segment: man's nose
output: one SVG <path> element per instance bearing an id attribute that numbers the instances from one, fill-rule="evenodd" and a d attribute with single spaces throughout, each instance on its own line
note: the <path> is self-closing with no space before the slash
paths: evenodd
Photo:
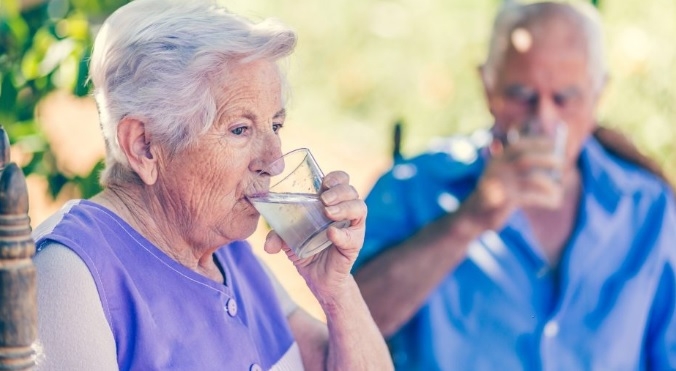
<path id="1" fill-rule="evenodd" d="M 558 108 L 555 102 L 550 98 L 541 97 L 538 101 L 534 108 L 533 114 L 541 126 L 541 129 L 547 133 L 552 133 L 560 121 L 560 116 Z"/>

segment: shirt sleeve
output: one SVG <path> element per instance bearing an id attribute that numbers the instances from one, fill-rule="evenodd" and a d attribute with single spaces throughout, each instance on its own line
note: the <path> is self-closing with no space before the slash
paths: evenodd
<path id="1" fill-rule="evenodd" d="M 367 262 L 384 250 L 398 244 L 407 239 L 428 223 L 446 213 L 455 211 L 462 201 L 472 190 L 484 167 L 484 163 L 478 149 L 465 140 L 454 139 L 449 141 L 450 148 L 466 148 L 471 158 L 459 159 L 453 154 L 454 150 L 430 152 L 395 164 L 390 171 L 381 176 L 371 190 L 365 200 L 368 210 L 364 245 L 354 265 L 353 271 L 357 270 Z"/>
<path id="2" fill-rule="evenodd" d="M 662 273 L 656 295 L 656 299 L 650 313 L 650 320 L 648 331 L 647 345 L 648 361 L 648 370 L 671 370 L 676 369 L 676 318 L 674 318 L 676 292 L 674 271 L 672 266 L 667 266 Z"/>
<path id="3" fill-rule="evenodd" d="M 365 200 L 368 210 L 366 222 L 366 232 L 363 246 L 355 263 L 353 270 L 357 270 L 367 262 L 387 247 L 393 245 L 407 236 L 407 215 L 405 203 L 406 199 L 400 196 L 404 185 L 389 173 L 379 179 L 369 193 Z"/>
<path id="4" fill-rule="evenodd" d="M 676 370 L 676 244 L 676 207 L 668 189 L 664 190 L 666 205 L 662 220 L 661 232 L 656 241 L 656 246 L 662 253 L 665 258 L 665 262 L 662 266 L 662 271 L 659 277 L 659 281 L 651 308 L 646 338 L 648 370 Z"/>
<path id="5" fill-rule="evenodd" d="M 51 243 L 35 256 L 34 261 L 37 271 L 38 329 L 39 337 L 38 344 L 37 371 L 64 370 L 79 371 L 92 370 L 118 370 L 115 341 L 110 327 L 105 317 L 103 309 L 93 277 L 84 262 L 71 249 L 56 243 Z"/>
<path id="6" fill-rule="evenodd" d="M 259 257 L 254 254 L 263 268 L 270 280 L 274 289 L 279 302 L 285 317 L 289 317 L 298 307 L 297 303 L 293 300 L 266 264 Z"/>

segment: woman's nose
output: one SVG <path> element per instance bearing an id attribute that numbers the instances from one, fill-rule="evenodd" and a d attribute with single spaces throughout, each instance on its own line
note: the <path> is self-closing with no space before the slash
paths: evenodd
<path id="1" fill-rule="evenodd" d="M 282 156 L 281 143 L 278 136 L 274 135 L 275 136 L 269 136 L 264 140 L 257 144 L 257 148 L 256 150 L 257 154 L 252 162 L 250 167 L 252 171 L 259 173 L 267 173 L 270 175 L 275 175 L 269 173 L 275 170 L 270 168 L 271 164 Z"/>

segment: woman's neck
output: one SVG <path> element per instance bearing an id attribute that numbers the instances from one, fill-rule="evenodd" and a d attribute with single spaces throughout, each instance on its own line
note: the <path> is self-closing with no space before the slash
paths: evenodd
<path id="1" fill-rule="evenodd" d="M 214 260 L 213 254 L 218 247 L 200 243 L 194 239 L 190 233 L 193 228 L 186 228 L 187 223 L 183 223 L 185 216 L 181 216 L 175 209 L 162 204 L 154 194 L 133 187 L 122 187 L 111 185 L 90 200 L 106 207 L 114 212 L 150 242 L 170 257 L 186 267 L 215 281 L 223 283 L 224 279 L 223 275 Z"/>

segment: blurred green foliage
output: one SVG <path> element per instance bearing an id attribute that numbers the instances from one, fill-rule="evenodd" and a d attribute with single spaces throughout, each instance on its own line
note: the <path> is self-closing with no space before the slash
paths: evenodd
<path id="1" fill-rule="evenodd" d="M 116 0 L 63 0 L 41 1 L 0 0 L 0 123 L 6 128 L 12 144 L 19 143 L 24 151 L 32 156 L 23 169 L 26 174 L 36 173 L 45 176 L 49 182 L 49 191 L 54 197 L 68 181 L 76 184 L 85 198 L 99 191 L 97 174 L 102 164 L 97 164 L 89 175 L 84 177 L 66 174 L 58 168 L 56 160 L 35 116 L 36 105 L 47 95 L 57 89 L 67 89 L 77 96 L 85 96 L 90 92 L 87 83 L 88 63 L 95 27 L 107 14 L 128 1 Z"/>
<path id="2" fill-rule="evenodd" d="M 672 182 L 676 179 L 676 48 L 673 35 L 676 35 L 676 24 L 672 20 L 676 15 L 676 1 L 666 0 L 655 0 L 650 2 L 634 1 L 606 1 L 602 3 L 602 13 L 605 24 L 607 44 L 606 54 L 610 67 L 610 79 L 608 88 L 600 110 L 600 116 L 602 120 L 621 129 L 636 141 L 640 148 L 658 160 L 664 167 Z"/>
<path id="3" fill-rule="evenodd" d="M 500 4 L 501 0 L 342 0 L 325 2 L 312 0 L 222 0 L 231 10 L 253 19 L 277 17 L 299 33 L 299 45 L 289 64 L 289 79 L 293 87 L 291 120 L 301 125 L 313 125 L 330 132 L 337 145 L 344 143 L 386 153 L 391 152 L 392 124 L 400 119 L 404 124 L 403 154 L 411 155 L 423 149 L 433 137 L 466 132 L 490 125 L 490 117 L 485 106 L 476 69 L 485 56 L 492 18 Z M 96 175 L 101 163 L 86 177 L 70 176 L 60 170 L 34 116 L 36 104 L 54 89 L 67 89 L 77 96 L 88 95 L 90 87 L 86 85 L 87 63 L 94 34 L 104 17 L 127 0 L 0 0 L 0 121 L 6 128 L 13 143 L 21 142 L 34 155 L 23 171 L 47 176 L 53 196 L 68 182 L 77 183 L 85 198 L 97 191 Z M 603 1 L 599 4 L 606 34 L 606 54 L 610 70 L 609 86 L 599 111 L 600 120 L 631 135 L 641 149 L 658 159 L 672 179 L 676 179 L 676 147 L 672 144 L 676 138 L 676 49 L 672 40 L 676 32 L 676 0 L 624 1 Z"/>
<path id="4" fill-rule="evenodd" d="M 292 60 L 290 77 L 294 91 L 292 120 L 326 126 L 339 143 L 355 143 L 387 153 L 391 151 L 392 126 L 398 119 L 404 122 L 402 152 L 406 155 L 412 155 L 426 148 L 433 137 L 467 132 L 490 125 L 491 119 L 486 109 L 477 69 L 485 58 L 492 20 L 502 0 L 427 0 L 337 1 L 328 3 L 307 1 L 228 0 L 230 8 L 245 15 L 257 17 L 276 16 L 299 32 L 299 44 Z M 597 1 L 605 33 L 605 54 L 609 70 L 609 82 L 598 112 L 599 121 L 627 133 L 644 152 L 657 159 L 672 180 L 676 180 L 676 97 L 676 48 L 673 38 L 676 33 L 676 1 L 672 0 Z"/>

